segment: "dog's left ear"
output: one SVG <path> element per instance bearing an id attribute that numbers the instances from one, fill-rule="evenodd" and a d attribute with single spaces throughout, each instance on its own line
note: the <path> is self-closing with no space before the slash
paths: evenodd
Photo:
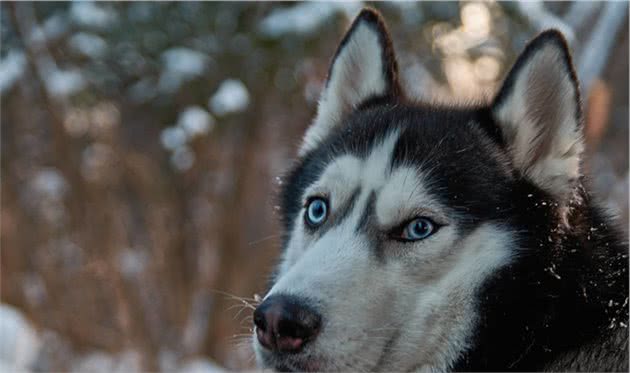
<path id="1" fill-rule="evenodd" d="M 331 130 L 342 123 L 345 117 L 360 105 L 370 99 L 380 97 L 395 97 L 400 94 L 400 87 L 397 78 L 397 66 L 392 45 L 384 22 L 379 14 L 374 10 L 367 8 L 361 11 L 342 40 L 339 46 L 329 69 L 328 78 L 319 100 L 317 114 L 313 123 L 307 131 L 300 149 L 300 156 L 313 149 L 329 134 Z"/>
<path id="2" fill-rule="evenodd" d="M 567 44 L 561 33 L 554 30 L 544 32 L 530 42 L 509 73 L 492 105 L 492 114 L 500 126 L 504 141 L 507 145 L 515 165 L 523 175 L 562 202 L 569 195 L 580 173 L 580 158 L 583 148 L 581 132 L 581 109 L 579 89 Z"/>

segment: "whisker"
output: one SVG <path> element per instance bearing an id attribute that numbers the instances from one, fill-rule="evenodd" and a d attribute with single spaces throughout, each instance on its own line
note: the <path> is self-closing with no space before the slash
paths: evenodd
<path id="1" fill-rule="evenodd" d="M 233 294 L 225 291 L 214 289 L 210 289 L 209 291 L 223 295 L 224 295 L 237 300 L 246 300 L 252 302 L 257 302 L 257 294 L 255 294 L 253 298 L 244 297 Z"/>
<path id="2" fill-rule="evenodd" d="M 272 239 L 281 237 L 281 234 L 272 234 L 274 235 L 270 235 L 257 240 L 252 241 L 247 244 L 248 246 L 252 246 L 269 240 Z"/>

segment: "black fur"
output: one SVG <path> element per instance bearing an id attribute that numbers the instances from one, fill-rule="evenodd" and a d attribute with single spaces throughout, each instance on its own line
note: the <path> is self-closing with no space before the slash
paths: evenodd
<path id="1" fill-rule="evenodd" d="M 511 194 L 513 213 L 509 220 L 513 226 L 523 229 L 520 239 L 522 249 L 517 260 L 492 278 L 480 294 L 480 324 L 471 349 L 458 362 L 455 370 L 505 370 L 526 371 L 543 370 L 565 356 L 585 347 L 594 352 L 616 355 L 615 359 L 597 360 L 584 362 L 580 370 L 595 371 L 628 370 L 628 356 L 627 332 L 628 316 L 628 248 L 620 239 L 621 235 L 592 201 L 592 197 L 582 186 L 578 187 L 569 215 L 569 227 L 564 227 L 555 203 L 531 185 L 521 182 L 516 185 Z M 617 332 L 625 336 L 613 351 L 599 350 L 606 340 L 619 338 Z M 571 367 L 554 365 L 556 370 L 567 370 Z"/>

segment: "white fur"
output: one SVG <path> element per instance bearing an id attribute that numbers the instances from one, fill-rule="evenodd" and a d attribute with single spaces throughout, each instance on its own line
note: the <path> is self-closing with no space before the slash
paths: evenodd
<path id="1" fill-rule="evenodd" d="M 447 219 L 443 214 L 439 212 L 440 208 L 432 199 L 425 198 L 427 195 L 425 181 L 416 171 L 413 167 L 400 167 L 393 171 L 389 178 L 388 182 L 379 193 L 376 204 L 376 212 L 379 223 L 383 226 L 389 227 L 396 223 L 403 221 L 411 217 L 420 215 L 431 218 L 442 223 L 446 223 Z"/>
<path id="2" fill-rule="evenodd" d="M 366 160 L 347 154 L 331 162 L 318 180 L 304 192 L 304 201 L 312 193 L 324 193 L 331 199 L 331 211 L 345 202 L 358 186 L 362 189 L 348 217 L 321 236 L 311 234 L 304 229 L 303 212 L 297 216 L 278 279 L 268 294 L 294 294 L 314 301 L 324 320 L 324 326 L 318 338 L 307 347 L 303 354 L 317 363 L 320 370 L 370 371 L 375 370 L 397 371 L 416 370 L 443 371 L 450 367 L 458 355 L 466 349 L 478 318 L 474 293 L 489 275 L 509 262 L 513 239 L 510 233 L 496 225 L 485 224 L 465 236 L 460 236 L 454 222 L 448 219 L 449 211 L 427 192 L 426 177 L 410 167 L 390 168 L 392 153 L 399 135 L 397 131 L 375 147 Z M 375 248 L 367 235 L 356 228 L 372 192 L 376 193 L 376 230 L 403 221 L 415 214 L 427 214 L 446 223 L 434 236 L 415 243 L 403 243 L 389 239 L 382 248 L 385 260 L 375 259 Z M 266 352 L 254 341 L 257 357 Z M 289 359 L 301 359 L 299 354 Z"/>
<path id="3" fill-rule="evenodd" d="M 515 83 L 504 101 L 494 109 L 495 116 L 502 125 L 507 137 L 511 139 L 510 146 L 515 166 L 523 171 L 530 179 L 555 196 L 563 198 L 571 191 L 570 181 L 579 177 L 579 164 L 583 146 L 576 116 L 576 87 L 567 71 L 567 67 L 559 46 L 553 43 L 547 43 L 531 57 L 518 73 Z M 561 98 L 561 102 L 548 103 L 554 107 L 545 107 L 544 98 L 533 97 L 541 92 L 537 88 L 553 90 Z M 535 114 L 543 110 L 552 112 L 558 123 L 544 123 Z M 541 156 L 533 157 L 538 146 L 545 141 L 551 141 L 551 145 Z M 532 81 L 536 82 L 541 87 L 532 87 Z M 541 76 L 550 77 L 551 80 L 537 78 Z M 540 105 L 532 106 L 531 103 L 539 101 Z"/>
<path id="4" fill-rule="evenodd" d="M 458 239 L 452 229 L 440 231 L 440 242 L 427 243 L 421 250 L 414 251 L 413 266 L 417 266 L 417 271 L 433 271 L 438 274 L 430 281 L 423 281 L 418 285 L 412 318 L 403 329 L 400 345 L 414 345 L 418 348 L 406 348 L 388 358 L 394 366 L 391 370 L 405 370 L 448 371 L 459 355 L 468 348 L 470 338 L 478 320 L 478 313 L 476 299 L 476 291 L 491 274 L 511 261 L 511 247 L 513 240 L 511 234 L 497 225 L 484 224 L 466 237 Z M 432 254 L 436 256 L 450 250 L 452 254 L 447 260 L 448 264 L 436 261 Z M 439 316 L 439 321 L 431 320 L 431 316 Z M 409 359 L 409 354 L 415 354 L 414 359 Z M 437 266 L 442 268 L 429 268 Z"/>
<path id="5" fill-rule="evenodd" d="M 303 205 L 308 197 L 316 195 L 326 195 L 336 205 L 341 205 L 350 197 L 353 190 L 360 185 L 360 170 L 362 169 L 361 162 L 358 158 L 350 155 L 346 155 L 335 160 L 329 164 L 318 181 L 309 187 L 303 195 L 302 201 Z M 302 253 L 309 246 L 308 237 L 305 237 L 304 227 L 301 223 L 304 215 L 300 215 L 297 219 L 290 237 L 289 248 L 285 251 L 283 259 L 280 266 L 280 273 L 284 273 L 295 263 Z"/>
<path id="6" fill-rule="evenodd" d="M 317 146 L 329 133 L 333 128 L 341 123 L 344 116 L 350 112 L 358 105 L 371 96 L 385 93 L 387 85 L 383 72 L 383 66 L 384 62 L 382 56 L 383 51 L 377 31 L 362 21 L 350 35 L 349 39 L 334 61 L 327 84 L 320 97 L 316 118 L 305 134 L 299 153 L 303 155 Z"/>
<path id="7" fill-rule="evenodd" d="M 331 210 L 338 206 L 343 205 L 357 187 L 362 187 L 362 192 L 357 201 L 357 206 L 364 206 L 372 189 L 376 188 L 384 183 L 384 179 L 388 174 L 389 166 L 393 149 L 399 136 L 399 132 L 395 131 L 373 150 L 367 160 L 362 160 L 352 155 L 345 155 L 336 159 L 329 164 L 318 181 L 309 186 L 302 197 L 303 204 L 310 196 L 321 195 L 328 196 L 331 202 Z M 308 246 L 304 236 L 303 215 L 299 215 L 296 220 L 287 249 L 280 266 L 282 274 L 290 266 L 294 264 L 301 253 Z M 359 221 L 362 210 L 355 207 L 348 219 L 353 227 Z"/>

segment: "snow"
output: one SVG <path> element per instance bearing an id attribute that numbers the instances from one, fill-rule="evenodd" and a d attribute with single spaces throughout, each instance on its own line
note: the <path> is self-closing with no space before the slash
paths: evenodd
<path id="1" fill-rule="evenodd" d="M 24 188 L 24 193 L 25 203 L 49 224 L 59 227 L 65 223 L 66 219 L 66 211 L 63 203 L 63 199 L 71 187 L 59 171 L 51 167 L 43 167 L 34 171 L 29 178 L 27 188 Z"/>
<path id="2" fill-rule="evenodd" d="M 195 155 L 189 147 L 185 146 L 180 146 L 174 151 L 171 157 L 171 163 L 175 169 L 181 172 L 185 171 L 191 168 L 193 164 L 195 159 Z"/>
<path id="3" fill-rule="evenodd" d="M 61 200 L 70 187 L 67 182 L 60 172 L 53 168 L 41 168 L 34 176 L 31 181 L 31 188 L 37 195 L 45 198 L 49 198 L 53 200 Z"/>
<path id="4" fill-rule="evenodd" d="M 207 56 L 200 52 L 184 47 L 177 47 L 166 50 L 162 55 L 162 59 L 167 70 L 189 76 L 194 76 L 202 74 L 204 72 L 207 60 Z"/>
<path id="5" fill-rule="evenodd" d="M 172 151 L 180 147 L 185 145 L 187 140 L 187 135 L 185 131 L 180 127 L 176 126 L 172 126 L 162 130 L 160 137 L 161 142 L 164 148 Z"/>
<path id="6" fill-rule="evenodd" d="M 305 2 L 292 6 L 275 10 L 260 22 L 259 28 L 263 35 L 274 38 L 278 38 L 287 34 L 312 34 L 319 29 L 320 26 L 332 16 L 340 12 L 345 13 L 350 19 L 359 11 L 362 5 L 361 2 L 339 1 L 341 2 Z"/>
<path id="7" fill-rule="evenodd" d="M 97 58 L 103 56 L 107 48 L 107 44 L 105 40 L 99 36 L 91 33 L 79 32 L 70 38 L 69 43 L 70 47 L 84 55 L 93 58 Z"/>
<path id="8" fill-rule="evenodd" d="M 209 360 L 202 358 L 198 358 L 185 362 L 179 367 L 178 366 L 178 371 L 182 373 L 211 373 L 224 372 L 226 371 L 213 362 Z"/>
<path id="9" fill-rule="evenodd" d="M 159 370 L 165 372 L 173 372 L 177 371 L 177 356 L 176 352 L 166 348 L 162 348 L 158 353 L 158 360 Z"/>
<path id="10" fill-rule="evenodd" d="M 206 134 L 211 130 L 215 123 L 214 119 L 207 110 L 199 106 L 189 106 L 180 113 L 178 117 L 177 126 L 183 129 L 189 137 L 193 137 Z"/>
<path id="11" fill-rule="evenodd" d="M 125 277 L 130 278 L 135 277 L 143 272 L 146 267 L 149 260 L 147 253 L 141 250 L 130 248 L 128 248 L 121 251 L 118 255 L 118 264 L 121 272 Z"/>
<path id="12" fill-rule="evenodd" d="M 60 363 L 68 367 L 67 371 L 83 372 L 124 373 L 143 372 L 142 355 L 136 350 L 132 348 L 126 348 L 119 352 L 111 353 L 104 350 L 90 350 L 83 352 L 73 352 L 67 339 L 50 329 L 44 329 L 39 332 L 35 331 L 18 309 L 0 303 L 0 372 L 50 371 L 52 367 Z M 188 363 L 182 367 L 178 362 L 177 355 L 171 353 L 168 365 L 160 365 L 162 371 L 180 372 L 184 369 L 193 369 L 188 371 L 195 372 L 194 368 L 212 369 L 208 372 L 219 371 L 212 362 L 202 359 L 191 360 L 192 364 Z"/>
<path id="13" fill-rule="evenodd" d="M 0 60 L 0 93 L 3 93 L 8 90 L 21 78 L 24 73 L 26 65 L 26 58 L 23 52 L 14 49 L 9 51 L 6 57 Z"/>
<path id="14" fill-rule="evenodd" d="M 35 330 L 22 314 L 15 308 L 6 304 L 0 303 L 0 371 L 6 372 L 21 371 L 28 371 L 33 363 L 38 354 L 41 347 L 41 342 Z"/>
<path id="15" fill-rule="evenodd" d="M 76 93 L 85 87 L 86 82 L 79 69 L 61 70 L 55 70 L 44 76 L 47 90 L 51 95 L 67 96 Z"/>
<path id="16" fill-rule="evenodd" d="M 36 25 L 31 31 L 29 37 L 29 41 L 36 44 L 54 40 L 63 35 L 68 30 L 68 23 L 64 14 L 59 12 L 54 14 L 45 20 L 42 25 Z"/>
<path id="17" fill-rule="evenodd" d="M 70 11 L 71 17 L 74 22 L 80 25 L 90 27 L 103 28 L 109 26 L 114 23 L 117 17 L 113 10 L 109 9 L 90 1 L 76 1 L 78 2 L 73 2 Z"/>
<path id="18" fill-rule="evenodd" d="M 250 100 L 249 93 L 246 87 L 241 81 L 234 79 L 227 79 L 221 83 L 216 93 L 210 98 L 209 105 L 210 109 L 217 115 L 222 116 L 232 113 L 240 112 L 244 110 L 248 107 Z"/>
<path id="19" fill-rule="evenodd" d="M 204 73 L 209 62 L 209 57 L 202 53 L 185 47 L 174 47 L 163 52 L 161 57 L 164 68 L 161 74 L 158 84 L 158 89 L 163 92 L 172 92 L 176 90 L 185 82 Z"/>
<path id="20" fill-rule="evenodd" d="M 82 372 L 107 373 L 114 372 L 118 373 L 137 372 L 141 372 L 141 357 L 139 353 L 133 350 L 125 350 L 119 354 L 114 355 L 99 351 L 95 351 L 87 354 L 74 363 L 73 371 Z"/>
<path id="21" fill-rule="evenodd" d="M 214 118 L 203 108 L 199 106 L 190 106 L 181 111 L 178 117 L 177 124 L 163 129 L 160 136 L 160 140 L 164 148 L 172 152 L 170 160 L 172 166 L 180 172 L 188 170 L 193 165 L 195 158 L 194 152 L 188 146 L 188 141 L 197 136 L 205 135 L 211 130 L 215 123 Z"/>

